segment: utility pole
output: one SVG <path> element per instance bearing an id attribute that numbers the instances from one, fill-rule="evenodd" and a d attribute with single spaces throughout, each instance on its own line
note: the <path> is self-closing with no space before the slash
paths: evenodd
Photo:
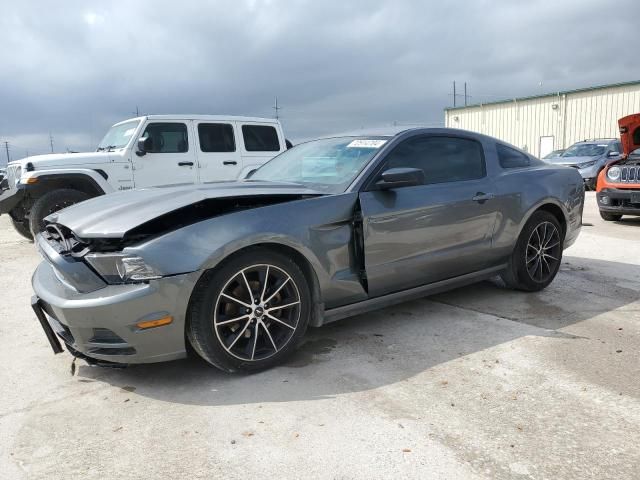
<path id="1" fill-rule="evenodd" d="M 279 113 L 277 112 L 283 108 L 278 106 L 278 98 L 276 95 L 275 100 L 274 107 L 272 107 L 275 111 L 275 117 L 277 121 L 279 118 Z"/>
<path id="2" fill-rule="evenodd" d="M 139 117 L 139 110 L 137 104 L 136 107 L 136 117 Z"/>
<path id="3" fill-rule="evenodd" d="M 464 102 L 465 108 L 467 105 L 467 97 L 468 99 L 467 92 L 467 84 L 465 81 L 464 86 Z"/>
<path id="4" fill-rule="evenodd" d="M 49 132 L 49 136 L 51 151 L 51 153 L 54 153 L 53 138 L 52 134 L 50 133 Z"/>
<path id="5" fill-rule="evenodd" d="M 11 161 L 10 159 L 9 146 L 9 142 L 7 141 L 4 142 L 5 146 L 7 160 L 7 164 Z"/>
<path id="6" fill-rule="evenodd" d="M 455 109 L 456 105 L 456 83 L 457 82 L 453 81 L 453 106 Z"/>

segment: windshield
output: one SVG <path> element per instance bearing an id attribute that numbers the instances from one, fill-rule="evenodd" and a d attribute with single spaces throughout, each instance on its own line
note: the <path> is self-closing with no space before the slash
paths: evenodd
<path id="1" fill-rule="evenodd" d="M 562 157 L 566 157 L 597 156 L 602 155 L 605 151 L 608 145 L 600 144 L 575 144 L 567 149 L 562 155 Z"/>
<path id="2" fill-rule="evenodd" d="M 284 152 L 261 167 L 251 176 L 250 181 L 288 182 L 301 184 L 313 189 L 334 193 L 343 193 L 360 172 L 384 144 L 388 141 L 388 137 L 340 137 L 306 142 Z"/>
<path id="3" fill-rule="evenodd" d="M 126 146 L 134 133 L 140 122 L 140 120 L 134 120 L 113 126 L 107 133 L 98 146 L 97 151 L 101 151 L 113 148 L 122 148 Z"/>

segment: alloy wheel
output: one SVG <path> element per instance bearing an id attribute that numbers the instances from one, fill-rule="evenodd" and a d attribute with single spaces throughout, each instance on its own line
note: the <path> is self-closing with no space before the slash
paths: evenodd
<path id="1" fill-rule="evenodd" d="M 546 221 L 536 226 L 530 235 L 526 249 L 525 259 L 527 271 L 531 279 L 537 282 L 542 283 L 548 280 L 555 272 L 560 261 L 561 247 L 560 233 L 553 223 Z"/>
<path id="2" fill-rule="evenodd" d="M 293 337 L 299 322 L 301 310 L 301 302 L 298 288 L 291 276 L 281 268 L 266 263 L 247 267 L 239 271 L 230 278 L 220 292 L 216 301 L 213 320 L 215 332 L 220 343 L 229 354 L 243 361 L 260 361 L 271 357 L 283 349 Z"/>

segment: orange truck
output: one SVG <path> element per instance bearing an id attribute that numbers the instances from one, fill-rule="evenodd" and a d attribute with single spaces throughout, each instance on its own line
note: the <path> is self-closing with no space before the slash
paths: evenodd
<path id="1" fill-rule="evenodd" d="M 621 118 L 618 122 L 623 150 L 622 158 L 606 166 L 599 175 L 597 181 L 597 201 L 601 217 L 607 221 L 617 221 L 624 215 L 640 216 L 640 114 L 634 114 Z"/>

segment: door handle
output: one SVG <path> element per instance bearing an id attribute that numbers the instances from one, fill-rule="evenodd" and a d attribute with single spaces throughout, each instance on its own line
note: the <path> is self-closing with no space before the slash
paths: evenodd
<path id="1" fill-rule="evenodd" d="M 490 193 L 478 192 L 472 198 L 472 200 L 481 204 L 490 199 L 494 198 L 494 195 Z"/>
<path id="2" fill-rule="evenodd" d="M 223 165 L 237 165 L 237 161 L 223 161 Z"/>
<path id="3" fill-rule="evenodd" d="M 181 166 L 193 166 L 194 164 L 194 162 L 190 161 L 185 161 L 177 163 L 179 164 L 177 165 Z"/>

